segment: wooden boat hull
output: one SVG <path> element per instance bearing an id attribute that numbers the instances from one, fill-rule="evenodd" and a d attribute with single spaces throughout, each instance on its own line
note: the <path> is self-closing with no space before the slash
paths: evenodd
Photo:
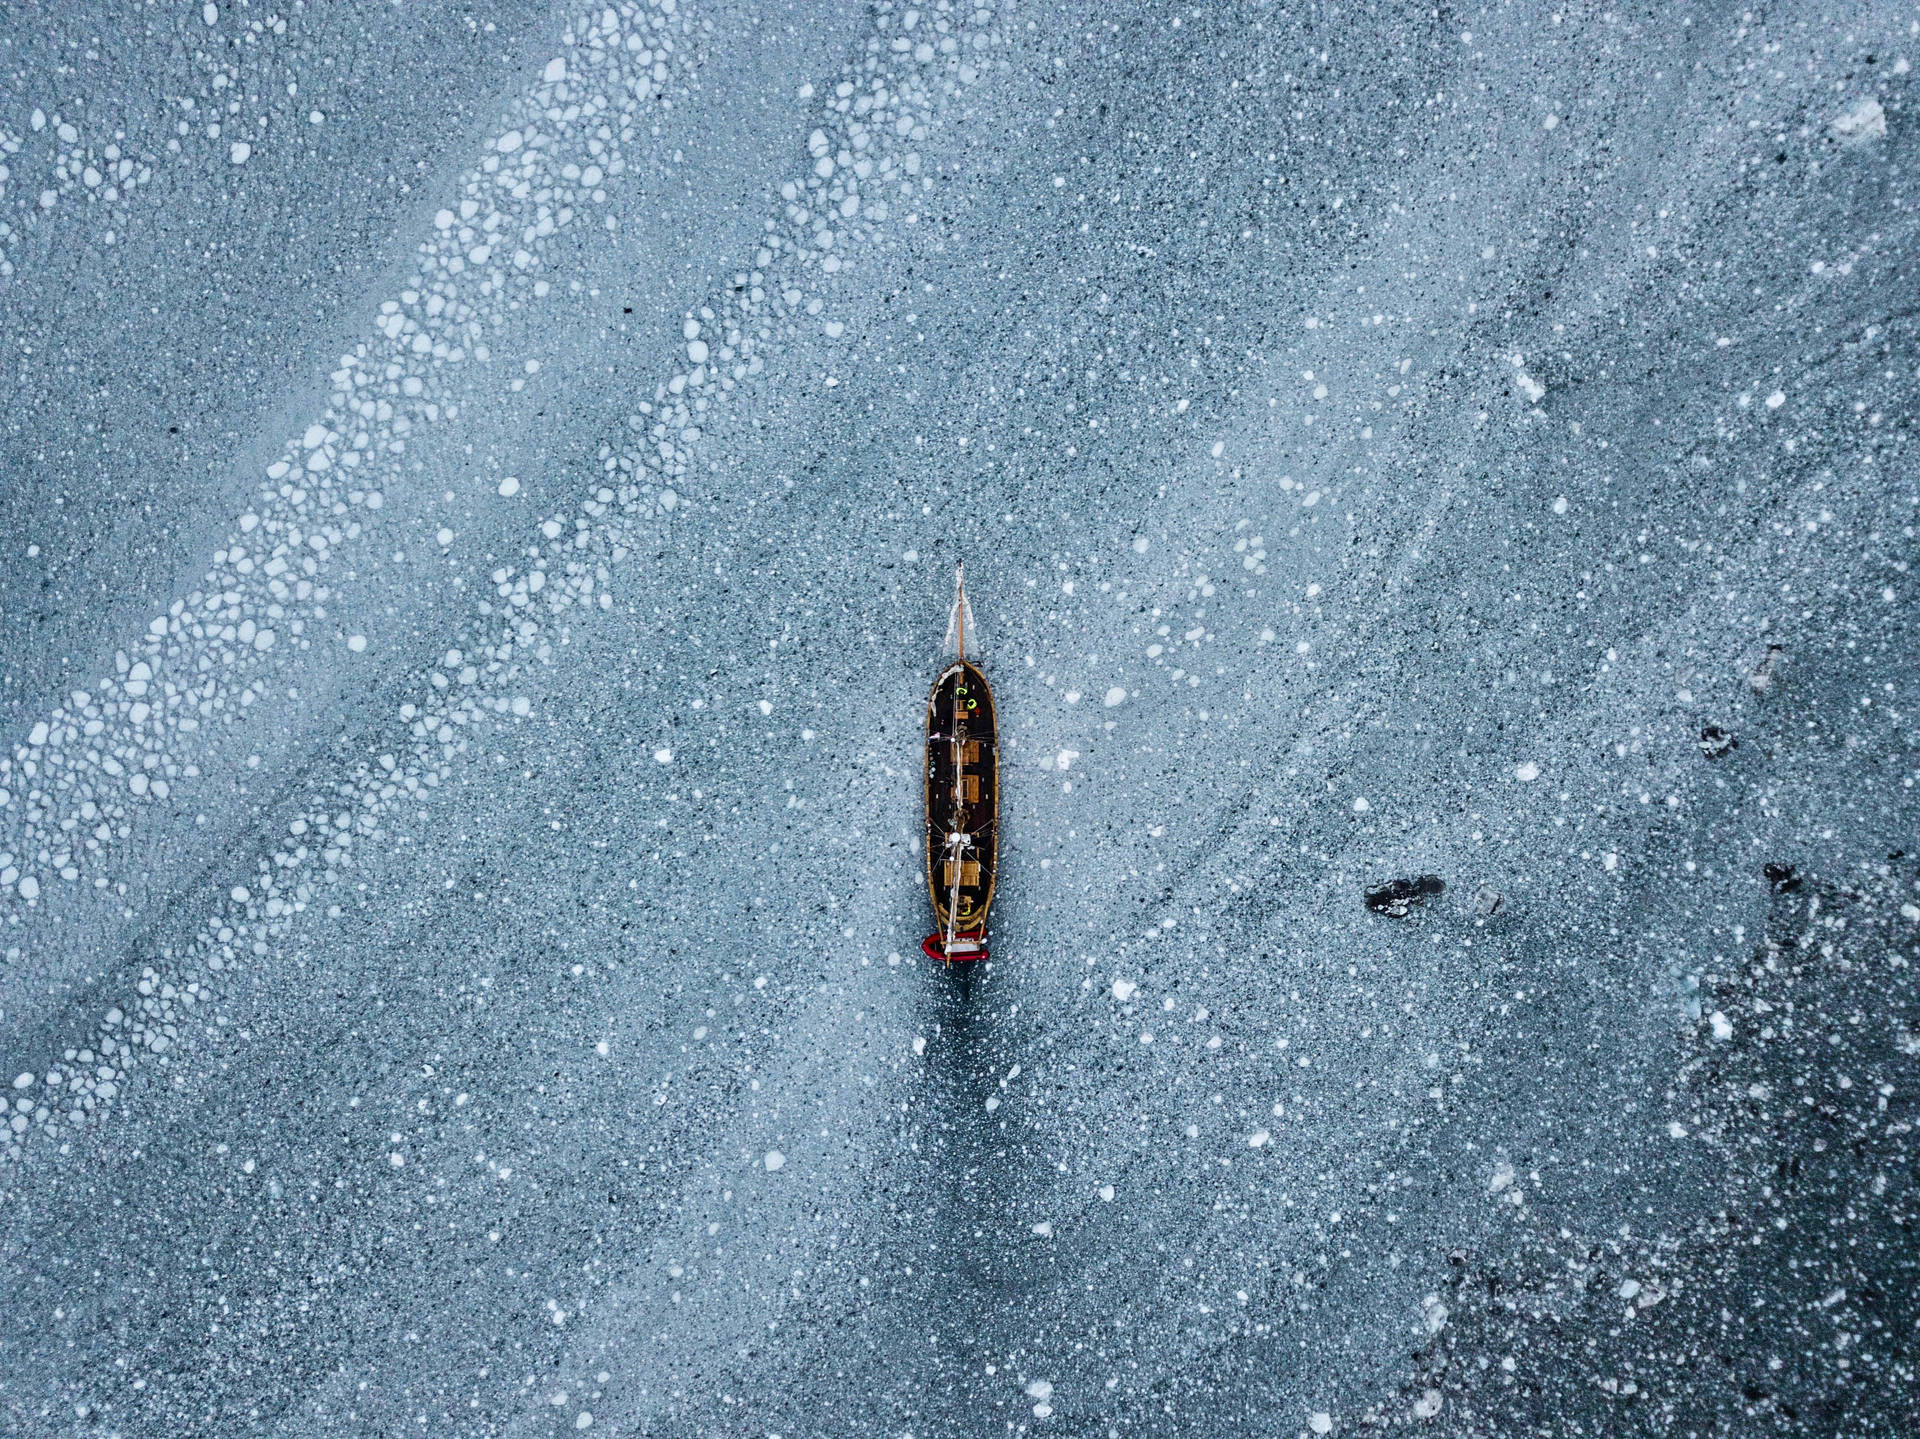
<path id="1" fill-rule="evenodd" d="M 952 962 L 986 958 L 985 925 L 996 879 L 998 816 L 997 718 L 990 686 L 979 669 L 963 659 L 950 665 L 935 682 L 928 702 L 925 779 L 927 880 L 939 930 L 922 946 L 931 957 Z"/>

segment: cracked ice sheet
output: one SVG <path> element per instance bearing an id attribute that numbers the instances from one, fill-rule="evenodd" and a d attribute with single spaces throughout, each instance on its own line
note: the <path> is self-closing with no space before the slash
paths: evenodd
<path id="1" fill-rule="evenodd" d="M 1836 1194 L 1870 1250 L 1903 1201 L 1914 873 L 1889 857 L 1913 818 L 1899 681 L 1908 509 L 1880 435 L 1910 388 L 1910 343 L 1870 299 L 1902 249 L 1874 189 L 1899 125 L 1830 154 L 1815 123 L 1756 189 L 1714 83 L 1668 95 L 1690 143 L 1605 127 L 1686 33 L 1501 22 L 1443 34 L 1372 11 L 1340 38 L 1169 20 L 1020 32 L 918 139 L 878 243 L 817 244 L 848 216 L 828 60 L 749 76 L 794 109 L 763 141 L 648 153 L 702 175 L 731 154 L 737 176 L 665 208 L 855 261 L 838 284 L 770 285 L 785 327 L 727 404 L 694 410 L 733 260 L 657 276 L 650 329 L 626 316 L 617 257 L 579 256 L 580 308 L 549 307 L 569 341 L 495 397 L 474 445 L 426 482 L 392 582 L 342 588 L 340 643 L 311 663 L 317 741 L 245 734 L 262 758 L 217 845 L 145 851 L 175 929 L 96 907 L 89 960 L 53 886 L 22 911 L 8 1052 L 31 1053 L 17 1193 L 112 1191 L 120 1205 L 12 1211 L 38 1313 L 137 1304 L 144 1344 L 110 1382 L 34 1361 L 66 1331 L 22 1322 L 5 1340 L 39 1402 L 183 1429 L 209 1409 L 317 1433 L 459 1413 L 486 1431 L 808 1422 L 937 1430 L 976 1422 L 1324 1433 L 1372 1420 L 1479 1430 L 1628 1423 L 1648 1405 L 1876 1415 L 1864 1376 L 1900 1362 L 1902 1274 L 1820 1257 Z M 959 551 L 995 645 L 1008 842 L 993 966 L 963 1007 L 921 971 L 916 719 Z M 84 1125 L 36 1125 L 46 1079 L 109 1003 L 169 1047 L 124 1071 Z M 1781 1111 L 1808 1024 L 1828 1041 L 1811 1128 Z M 672 511 L 594 473 L 648 456 L 679 467 Z M 1486 75 L 1501 88 L 1442 134 L 1401 117 Z M 1447 884 L 1397 920 L 1363 910 L 1365 886 L 1430 873 Z M 1768 1314 L 1731 1323 L 1758 1285 L 1775 1313 L 1816 1312 L 1847 1343 L 1811 1350 Z M 1752 107 L 1841 106 L 1819 77 L 1740 91 Z M 1746 320 L 1755 284 L 1842 341 Z M 1735 1371 L 1665 1360 L 1720 1322 Z M 879 31 L 875 53 L 943 63 L 930 38 Z M 1580 63 L 1520 86 L 1518 62 L 1565 46 Z M 1767 34 L 1698 41 L 1733 74 Z M 1498 117 L 1509 147 L 1468 167 L 1462 146 Z M 227 1360 L 264 1351 L 277 1377 L 235 1383 Z M 1716 1214 L 1777 1216 L 1758 1247 Z M 29 990 L 100 974 L 61 1005 Z M 545 445 L 554 405 L 586 413 Z M 1771 269 L 1789 243 L 1822 268 Z M 819 46 L 865 56 L 854 29 Z"/>

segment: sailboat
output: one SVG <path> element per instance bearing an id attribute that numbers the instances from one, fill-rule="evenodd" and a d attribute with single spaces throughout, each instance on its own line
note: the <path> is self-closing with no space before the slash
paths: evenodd
<path id="1" fill-rule="evenodd" d="M 945 647 L 953 657 L 933 685 L 927 706 L 925 787 L 927 879 L 937 927 L 922 943 L 924 954 L 945 964 L 982 962 L 988 958 L 985 919 L 993 896 L 997 855 L 998 768 L 996 715 L 991 689 L 982 671 L 965 657 L 968 638 L 978 633 L 966 599 L 963 565 L 956 573 L 956 587 Z"/>

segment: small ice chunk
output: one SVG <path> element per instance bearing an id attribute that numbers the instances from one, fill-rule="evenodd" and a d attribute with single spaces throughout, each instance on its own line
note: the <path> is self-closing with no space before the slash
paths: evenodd
<path id="1" fill-rule="evenodd" d="M 709 348 L 704 340 L 694 339 L 687 344 L 687 351 L 690 362 L 696 365 L 704 364 L 709 356 Z"/>
<path id="2" fill-rule="evenodd" d="M 1249 1147 L 1258 1149 L 1268 1144 L 1271 1138 L 1270 1131 L 1261 1128 L 1250 1135 L 1247 1142 Z"/>
<path id="3" fill-rule="evenodd" d="M 502 154 L 512 153 L 518 150 L 523 142 L 522 132 L 517 129 L 507 132 L 498 138 L 494 147 Z"/>
<path id="4" fill-rule="evenodd" d="M 673 761 L 673 755 L 671 749 L 663 746 L 653 751 L 653 757 L 658 764 L 667 765 Z"/>
<path id="5" fill-rule="evenodd" d="M 1834 118 L 1831 125 L 1832 132 L 1839 142 L 1850 146 L 1860 146 L 1885 137 L 1888 128 L 1884 108 L 1879 101 L 1870 97 L 1864 97 L 1851 105 Z"/>
<path id="6" fill-rule="evenodd" d="M 1713 1038 L 1717 1041 L 1724 1042 L 1733 1039 L 1734 1031 L 1732 1023 L 1723 1012 L 1715 1010 L 1710 1017 L 1710 1022 Z"/>
<path id="7" fill-rule="evenodd" d="M 35 1076 L 29 1072 L 23 1072 L 16 1076 L 13 1082 L 13 1087 L 17 1090 L 24 1090 L 30 1088 L 35 1081 Z"/>
<path id="8" fill-rule="evenodd" d="M 1103 704 L 1109 708 L 1118 706 L 1126 700 L 1127 694 L 1124 688 L 1120 686 L 1114 686 L 1107 689 L 1103 697 Z"/>
<path id="9" fill-rule="evenodd" d="M 543 73 L 544 80 L 549 83 L 557 83 L 564 80 L 567 72 L 564 58 L 556 57 L 548 62 Z"/>
<path id="10" fill-rule="evenodd" d="M 242 165 L 250 158 L 252 151 L 250 144 L 246 142 L 234 142 L 230 149 L 230 162 L 234 165 Z"/>
<path id="11" fill-rule="evenodd" d="M 347 644 L 350 651 L 354 653 L 363 653 L 367 647 L 366 637 L 362 634 L 355 634 L 348 637 Z"/>
<path id="12" fill-rule="evenodd" d="M 1320 1435 L 1326 1435 L 1332 1432 L 1333 1426 L 1333 1421 L 1330 1414 L 1325 1411 L 1317 1411 L 1310 1414 L 1308 1418 L 1308 1427 L 1313 1434 Z"/>
<path id="13" fill-rule="evenodd" d="M 1137 986 L 1134 982 L 1124 979 L 1114 979 L 1111 991 L 1115 1000 L 1124 1003 L 1129 1001 L 1137 991 Z"/>
<path id="14" fill-rule="evenodd" d="M 1527 761 L 1516 766 L 1514 773 L 1517 780 L 1523 782 L 1530 782 L 1536 780 L 1541 772 L 1540 767 L 1535 761 Z"/>
<path id="15" fill-rule="evenodd" d="M 766 1170 L 770 1172 L 777 1171 L 783 1167 L 786 1161 L 784 1154 L 777 1150 L 768 1150 L 764 1156 L 763 1163 Z"/>
<path id="16" fill-rule="evenodd" d="M 503 497 L 512 497 L 520 491 L 520 483 L 516 476 L 507 476 L 501 480 L 498 486 L 498 493 Z"/>
<path id="17" fill-rule="evenodd" d="M 1352 808 L 1355 813 L 1367 813 L 1370 809 L 1370 803 L 1365 797 L 1356 797 L 1352 802 Z"/>

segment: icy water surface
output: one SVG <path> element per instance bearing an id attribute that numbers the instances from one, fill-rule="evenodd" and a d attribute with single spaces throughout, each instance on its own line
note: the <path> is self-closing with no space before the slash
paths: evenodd
<path id="1" fill-rule="evenodd" d="M 175 3 L 21 6 L 0 16 L 0 724 L 0 1051 L 11 1121 L 0 1155 L 0 1429 L 24 1436 L 422 1435 L 1902 1435 L 1918 1429 L 1920 1094 L 1916 369 L 1916 23 L 1905 6 L 945 5 L 636 0 L 604 6 Z M 925 963 L 920 726 L 962 557 L 1002 718 L 1002 858 L 990 965 L 964 982 Z"/>

